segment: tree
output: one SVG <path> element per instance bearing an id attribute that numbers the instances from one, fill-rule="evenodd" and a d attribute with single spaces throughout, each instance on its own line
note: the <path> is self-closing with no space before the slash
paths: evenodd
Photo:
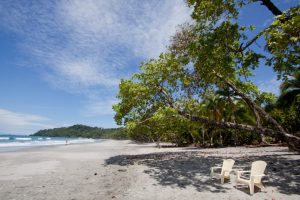
<path id="1" fill-rule="evenodd" d="M 212 126 L 220 128 L 226 128 L 257 133 L 263 138 L 265 134 L 278 135 L 285 137 L 291 148 L 300 150 L 300 138 L 290 134 L 269 114 L 261 107 L 261 102 L 267 101 L 270 96 L 260 92 L 256 86 L 248 79 L 252 70 L 258 68 L 264 58 L 268 64 L 275 66 L 281 54 L 275 54 L 270 58 L 250 48 L 254 41 L 263 36 L 269 41 L 273 41 L 276 30 L 276 25 L 262 31 L 252 39 L 248 41 L 247 32 L 253 30 L 253 27 L 241 27 L 238 23 L 238 9 L 250 1 L 218 0 L 218 2 L 207 0 L 187 0 L 188 4 L 193 8 L 192 18 L 196 21 L 193 25 L 185 24 L 174 36 L 168 52 L 155 59 L 141 65 L 141 72 L 134 75 L 131 80 L 121 80 L 119 95 L 121 102 L 113 107 L 116 112 L 115 120 L 121 124 L 133 123 L 140 126 L 152 120 L 157 124 L 175 117 L 179 119 L 183 118 L 189 122 L 198 123 L 207 126 Z M 202 101 L 210 91 L 216 92 L 221 89 L 231 91 L 231 95 L 236 96 L 251 110 L 255 120 L 255 124 L 242 124 L 224 117 L 219 110 L 220 117 L 208 118 L 203 109 Z M 288 76 L 294 69 L 294 64 L 287 68 L 276 68 L 279 75 Z M 269 1 L 260 1 L 273 12 L 277 13 Z M 284 45 L 280 47 L 282 52 L 286 52 L 285 48 L 289 48 L 293 42 L 288 42 L 288 47 Z M 285 15 L 279 22 L 295 20 Z M 272 124 L 273 128 L 262 127 L 264 121 Z M 274 48 L 270 45 L 269 51 L 273 54 Z M 298 45 L 294 46 L 296 50 Z"/>
<path id="2" fill-rule="evenodd" d="M 293 77 L 290 79 L 286 80 L 282 83 L 280 88 L 281 90 L 281 94 L 278 99 L 278 105 L 282 107 L 289 107 L 296 104 L 300 104 L 300 67 L 299 70 L 295 72 Z"/>
<path id="3" fill-rule="evenodd" d="M 172 138 L 168 137 L 177 141 L 177 143 L 184 143 L 185 137 L 182 138 L 182 140 L 178 140 L 178 135 L 182 135 L 184 129 L 179 127 L 187 127 L 187 119 L 177 116 L 171 114 L 175 111 L 172 109 L 174 99 L 177 99 L 177 106 L 184 104 L 184 98 L 187 98 L 186 87 L 180 84 L 188 81 L 187 76 L 184 72 L 185 69 L 174 59 L 174 55 L 168 54 L 162 54 L 159 59 L 150 61 L 141 65 L 142 72 L 134 75 L 131 80 L 122 80 L 120 84 L 120 89 L 117 97 L 121 99 L 121 102 L 113 106 L 113 108 L 116 112 L 115 119 L 118 124 L 126 124 L 132 135 L 144 135 L 144 138 L 149 138 L 156 141 L 166 137 L 167 132 L 174 136 Z M 167 98 L 170 93 L 174 96 L 172 98 Z M 192 136 L 191 130 L 188 135 Z"/>
<path id="4" fill-rule="evenodd" d="M 299 135 L 300 135 L 300 72 L 298 71 L 294 73 L 294 76 L 287 79 L 281 84 L 281 93 L 279 97 L 275 103 L 271 104 L 269 104 L 267 108 L 270 112 L 277 120 L 281 122 L 286 129 Z"/>
<path id="5" fill-rule="evenodd" d="M 115 118 L 118 124 L 127 124 L 129 129 L 141 132 L 143 130 L 152 132 L 152 134 L 157 135 L 165 133 L 163 126 L 158 126 L 167 121 L 169 122 L 176 119 L 175 126 L 179 126 L 187 120 L 205 124 L 209 126 L 217 126 L 220 128 L 227 128 L 259 132 L 273 132 L 273 130 L 243 124 L 221 121 L 218 119 L 208 119 L 206 113 L 200 101 L 198 101 L 200 97 L 207 95 L 208 91 L 197 86 L 199 82 L 193 82 L 192 73 L 188 73 L 189 65 L 182 65 L 180 61 L 176 59 L 173 54 L 162 54 L 159 59 L 148 62 L 141 65 L 142 72 L 134 75 L 132 80 L 121 80 L 120 89 L 118 96 L 122 101 L 113 107 L 116 112 Z M 193 96 L 192 100 L 189 96 Z"/>
<path id="6" fill-rule="evenodd" d="M 251 75 L 251 70 L 257 68 L 263 59 L 277 71 L 279 77 L 287 77 L 296 70 L 299 65 L 299 30 L 297 24 L 299 24 L 299 6 L 291 9 L 285 13 L 281 12 L 270 0 L 244 1 L 240 0 L 236 1 L 233 0 L 229 1 L 189 0 L 188 4 L 195 9 L 192 15 L 196 22 L 194 26 L 188 26 L 183 28 L 180 34 L 175 35 L 171 48 L 177 55 L 186 57 L 189 61 L 194 63 L 195 67 L 204 74 L 199 73 L 199 77 L 216 85 L 225 84 L 244 100 L 252 110 L 256 117 L 257 127 L 261 127 L 262 118 L 272 124 L 291 144 L 295 139 L 297 142 L 296 146 L 300 146 L 300 139 L 294 137 L 286 132 L 281 125 L 258 105 L 256 104 L 252 95 L 257 95 L 258 93 L 252 90 L 252 94 L 247 93 L 247 89 L 249 82 L 246 78 Z M 246 4 L 253 2 L 260 2 L 269 9 L 272 13 L 278 17 L 270 27 L 261 31 L 252 39 L 248 40 L 247 33 L 255 28 L 250 24 L 249 28 L 239 26 L 238 21 L 239 9 Z M 250 46 L 263 35 L 267 41 L 267 48 L 272 55 L 271 57 L 253 51 Z M 241 80 L 241 76 L 245 76 L 245 81 Z M 284 37 L 284 41 L 280 40 Z M 206 76 L 210 74 L 213 76 Z"/>

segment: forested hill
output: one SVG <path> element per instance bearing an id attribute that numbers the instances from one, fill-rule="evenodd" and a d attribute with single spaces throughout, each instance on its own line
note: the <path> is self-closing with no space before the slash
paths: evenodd
<path id="1" fill-rule="evenodd" d="M 37 136 L 58 137 L 74 137 L 95 138 L 104 138 L 109 139 L 107 138 L 116 139 L 127 139 L 126 134 L 124 128 L 104 128 L 92 127 L 84 125 L 72 125 L 74 126 L 49 129 L 41 130 L 33 134 L 33 136 Z"/>

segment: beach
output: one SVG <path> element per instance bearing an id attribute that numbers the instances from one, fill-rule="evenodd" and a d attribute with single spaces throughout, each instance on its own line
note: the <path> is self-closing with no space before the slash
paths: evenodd
<path id="1" fill-rule="evenodd" d="M 0 152 L 0 200 L 18 199 L 22 200 L 37 199 L 81 200 L 106 199 L 207 199 L 300 199 L 300 155 L 289 151 L 286 147 L 271 147 L 251 148 L 241 147 L 213 148 L 205 149 L 188 147 L 184 148 L 156 148 L 154 144 L 137 144 L 131 141 L 105 140 L 99 143 L 79 144 L 32 148 L 14 152 Z M 210 177 L 210 167 L 221 164 L 224 158 L 234 158 L 236 168 L 250 169 L 251 162 L 258 160 L 263 160 L 267 162 L 266 176 L 264 182 L 266 188 L 262 191 L 256 190 L 253 196 L 249 196 L 249 190 L 246 186 L 235 188 L 235 174 L 231 173 L 231 180 L 222 185 L 219 180 Z"/>

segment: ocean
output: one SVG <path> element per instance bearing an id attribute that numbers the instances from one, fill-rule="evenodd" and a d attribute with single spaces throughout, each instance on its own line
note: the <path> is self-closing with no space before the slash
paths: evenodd
<path id="1" fill-rule="evenodd" d="M 55 137 L 46 137 L 34 136 L 14 135 L 0 135 L 0 152 L 15 151 L 27 148 L 41 146 L 62 145 L 70 144 L 89 143 L 93 143 L 101 140 L 90 139 L 88 138 L 75 138 Z"/>

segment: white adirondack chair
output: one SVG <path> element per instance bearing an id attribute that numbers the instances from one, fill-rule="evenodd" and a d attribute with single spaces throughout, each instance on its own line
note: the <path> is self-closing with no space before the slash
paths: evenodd
<path id="1" fill-rule="evenodd" d="M 226 159 L 222 161 L 224 162 L 223 163 L 222 167 L 211 167 L 211 176 L 213 176 L 219 179 L 221 179 L 221 183 L 223 184 L 225 178 L 230 179 L 230 173 L 232 170 L 232 168 L 235 162 L 233 159 Z M 217 169 L 221 169 L 221 172 L 220 173 L 216 173 L 215 170 Z"/>
<path id="2" fill-rule="evenodd" d="M 251 167 L 251 171 L 237 171 L 236 187 L 238 187 L 238 183 L 241 183 L 246 184 L 249 186 L 251 195 L 254 194 L 254 186 L 256 186 L 260 188 L 261 189 L 265 188 L 264 187 L 261 180 L 263 176 L 265 176 L 264 172 L 267 165 L 268 164 L 264 161 L 257 161 L 253 162 Z M 241 175 L 246 173 L 250 173 L 250 175 L 249 179 L 242 177 L 243 176 Z"/>

